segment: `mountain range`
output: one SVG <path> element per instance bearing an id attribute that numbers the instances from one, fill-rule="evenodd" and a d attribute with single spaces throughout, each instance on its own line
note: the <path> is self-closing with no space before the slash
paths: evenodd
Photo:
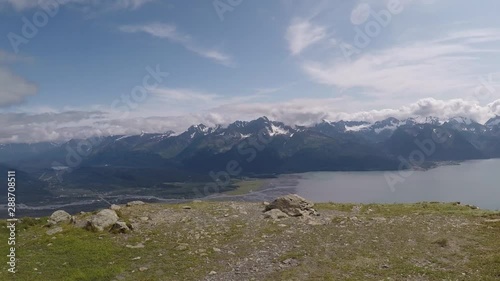
<path id="1" fill-rule="evenodd" d="M 202 124 L 191 126 L 186 131 L 177 134 L 173 132 L 96 137 L 85 139 L 75 139 L 61 143 L 13 143 L 0 145 L 0 161 L 3 165 L 23 171 L 30 175 L 30 181 L 50 182 L 54 186 L 56 176 L 64 186 L 84 188 L 88 185 L 97 186 L 129 186 L 156 187 L 162 183 L 185 182 L 205 182 L 224 179 L 224 176 L 238 177 L 249 176 L 268 176 L 276 174 L 315 171 L 347 171 L 396 170 L 402 168 L 402 162 L 410 163 L 409 166 L 430 167 L 436 162 L 494 158 L 500 157 L 500 115 L 482 124 L 468 118 L 460 117 L 442 120 L 433 117 L 404 119 L 389 118 L 372 123 L 361 121 L 323 121 L 311 126 L 290 126 L 278 121 L 272 121 L 265 117 L 250 121 L 237 121 L 227 126 L 208 127 Z"/>

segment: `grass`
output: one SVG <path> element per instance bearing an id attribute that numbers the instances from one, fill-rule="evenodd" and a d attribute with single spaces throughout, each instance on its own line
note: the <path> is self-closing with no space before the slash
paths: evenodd
<path id="1" fill-rule="evenodd" d="M 333 226 L 316 226 L 313 234 L 298 238 L 296 243 L 301 244 L 302 248 L 313 249 L 314 258 L 297 257 L 302 263 L 298 266 L 274 273 L 265 280 L 500 280 L 500 243 L 497 238 L 500 232 L 500 225 L 483 223 L 485 218 L 499 218 L 500 212 L 472 210 L 468 207 L 446 203 L 423 203 L 413 204 L 375 204 L 361 205 L 356 217 L 360 218 L 360 222 L 352 222 L 348 218 L 356 204 L 341 204 L 329 203 L 316 205 L 319 212 L 327 210 L 339 212 L 332 220 Z M 388 220 L 383 223 L 374 223 L 373 218 L 381 218 Z M 297 252 L 287 253 L 282 257 L 292 256 Z"/>
<path id="2" fill-rule="evenodd" d="M 225 192 L 225 194 L 230 195 L 242 195 L 257 191 L 263 187 L 264 181 L 255 179 L 256 180 L 244 180 L 233 183 L 238 187 L 236 189 L 229 191 Z"/>
<path id="3" fill-rule="evenodd" d="M 106 234 L 97 235 L 81 229 L 77 229 L 70 226 L 65 226 L 64 231 L 51 237 L 45 234 L 46 228 L 39 224 L 26 226 L 24 222 L 19 225 L 21 230 L 17 233 L 16 254 L 18 258 L 16 280 L 96 280 L 108 280 L 128 266 L 126 262 L 109 263 L 118 260 L 114 257 L 124 255 L 122 249 Z M 0 276 L 0 280 L 11 280 L 4 264 Z M 0 251 L 6 254 L 8 249 L 5 242 L 1 244 Z M 2 237 L 6 234 L 5 228 L 2 228 Z"/>
<path id="4" fill-rule="evenodd" d="M 450 203 L 384 204 L 349 204 L 323 203 L 316 206 L 326 224 L 313 226 L 298 218 L 286 218 L 277 222 L 262 218 L 262 205 L 257 203 L 213 202 L 192 202 L 181 204 L 150 204 L 120 209 L 119 214 L 122 219 L 132 223 L 145 215 L 155 219 L 141 222 L 139 227 L 129 234 L 94 233 L 63 224 L 63 232 L 50 236 L 46 234 L 45 219 L 24 218 L 18 226 L 17 241 L 18 268 L 15 279 L 8 273 L 6 262 L 0 266 L 0 280 L 80 280 L 204 280 L 212 270 L 218 273 L 212 280 L 219 280 L 219 274 L 229 274 L 241 266 L 242 275 L 228 275 L 227 280 L 250 280 L 252 275 L 256 280 L 487 280 L 500 280 L 500 223 L 486 221 L 500 218 L 500 212 L 477 210 Z M 8 243 L 0 243 L 0 255 L 8 254 Z M 0 230 L 0 237 L 7 237 L 8 231 L 4 225 Z M 126 246 L 143 244 L 144 248 L 130 248 Z M 188 245 L 183 251 L 177 248 L 180 244 Z M 283 264 L 288 259 L 296 260 L 291 264 Z M 182 209 L 187 204 L 191 209 Z"/>
<path id="5" fill-rule="evenodd" d="M 449 244 L 448 239 L 446 238 L 442 238 L 435 240 L 433 243 L 438 245 L 443 248 L 448 246 Z"/>

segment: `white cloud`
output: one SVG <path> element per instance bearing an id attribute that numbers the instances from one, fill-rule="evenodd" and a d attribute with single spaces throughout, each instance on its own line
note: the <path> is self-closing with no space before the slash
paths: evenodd
<path id="1" fill-rule="evenodd" d="M 310 23 L 308 20 L 300 19 L 295 19 L 292 23 L 287 29 L 286 38 L 289 44 L 289 48 L 293 56 L 294 55 L 299 55 L 302 51 L 320 41 L 326 37 L 326 30 L 324 27 Z"/>
<path id="2" fill-rule="evenodd" d="M 37 92 L 37 86 L 33 83 L 18 75 L 12 72 L 10 68 L 4 64 L 19 61 L 24 61 L 28 59 L 26 58 L 17 56 L 13 54 L 0 50 L 0 107 L 10 106 L 15 104 L 19 104 L 23 102 L 27 97 L 35 95 Z"/>
<path id="3" fill-rule="evenodd" d="M 0 107 L 4 106 L 8 106 L 21 103 L 28 97 L 37 94 L 37 86 L 23 78 L 13 73 L 9 69 L 0 66 Z"/>
<path id="4" fill-rule="evenodd" d="M 171 24 L 153 23 L 152 24 L 140 25 L 129 25 L 121 26 L 120 30 L 124 32 L 131 33 L 143 32 L 155 37 L 167 39 L 170 41 L 181 45 L 188 50 L 197 54 L 200 56 L 210 59 L 220 64 L 227 66 L 233 66 L 234 63 L 230 55 L 224 54 L 223 52 L 213 49 L 199 46 L 191 36 L 178 31 L 176 26 Z"/>
<path id="5" fill-rule="evenodd" d="M 214 94 L 206 93 L 190 89 L 168 88 L 157 88 L 151 90 L 151 93 L 158 96 L 158 97 L 176 101 L 184 101 L 207 102 L 212 101 L 221 96 Z"/>
<path id="6" fill-rule="evenodd" d="M 302 63 L 302 68 L 309 77 L 315 82 L 336 87 L 342 90 L 356 89 L 362 92 L 375 93 L 378 98 L 410 98 L 431 96 L 435 97 L 446 98 L 470 96 L 474 88 L 478 86 L 478 76 L 482 73 L 479 59 L 491 53 L 498 53 L 500 49 L 489 49 L 477 47 L 477 43 L 482 42 L 500 41 L 500 30 L 468 30 L 457 33 L 453 33 L 440 40 L 429 40 L 396 46 L 373 52 L 364 51 L 365 53 L 350 61 L 343 59 L 333 59 L 328 62 L 308 60 Z"/>

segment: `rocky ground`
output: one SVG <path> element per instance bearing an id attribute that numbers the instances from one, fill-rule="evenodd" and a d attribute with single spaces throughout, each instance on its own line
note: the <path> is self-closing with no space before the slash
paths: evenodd
<path id="1" fill-rule="evenodd" d="M 197 201 L 183 204 L 144 204 L 140 202 L 117 206 L 99 212 L 71 215 L 58 211 L 49 218 L 25 218 L 18 228 L 18 268 L 14 279 L 3 262 L 0 280 L 279 280 L 500 280 L 500 213 L 480 210 L 456 203 L 380 204 L 367 205 L 345 204 L 315 204 L 292 196 L 270 203 L 212 202 Z M 0 245 L 0 251 L 7 253 L 7 245 Z M 7 235 L 7 230 L 3 226 L 1 235 Z"/>

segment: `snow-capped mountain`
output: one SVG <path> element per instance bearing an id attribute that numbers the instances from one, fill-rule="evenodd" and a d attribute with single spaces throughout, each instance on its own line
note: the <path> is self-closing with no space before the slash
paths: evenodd
<path id="1" fill-rule="evenodd" d="M 69 150 L 73 153 L 81 153 L 82 143 L 91 143 L 82 157 L 81 165 L 88 166 L 126 167 L 131 165 L 138 166 L 168 166 L 184 169 L 206 170 L 211 165 L 221 165 L 231 159 L 243 159 L 246 152 L 253 154 L 261 150 L 267 162 L 258 164 L 265 166 L 259 168 L 255 162 L 247 170 L 265 172 L 285 170 L 300 171 L 323 169 L 374 169 L 393 165 L 392 161 L 399 155 L 404 155 L 419 147 L 414 146 L 416 140 L 432 139 L 432 135 L 438 129 L 445 130 L 448 137 L 453 140 L 428 157 L 429 161 L 455 160 L 500 157 L 500 116 L 491 119 L 483 125 L 468 118 L 458 117 L 442 120 L 434 117 L 399 119 L 389 118 L 371 123 L 363 121 L 331 121 L 325 120 L 310 126 L 292 126 L 263 117 L 249 121 L 236 121 L 226 126 L 218 126 L 210 127 L 203 124 L 193 125 L 183 132 L 146 133 L 105 137 L 96 142 L 92 140 L 72 140 L 59 145 L 49 143 L 29 144 L 8 144 L 0 146 L 0 159 L 6 159 L 13 162 L 50 168 L 53 162 L 64 162 Z M 269 141 L 259 144 L 263 139 Z"/>
<path id="2" fill-rule="evenodd" d="M 488 120 L 485 124 L 486 127 L 491 129 L 496 127 L 500 126 L 500 116 L 496 116 Z"/>

